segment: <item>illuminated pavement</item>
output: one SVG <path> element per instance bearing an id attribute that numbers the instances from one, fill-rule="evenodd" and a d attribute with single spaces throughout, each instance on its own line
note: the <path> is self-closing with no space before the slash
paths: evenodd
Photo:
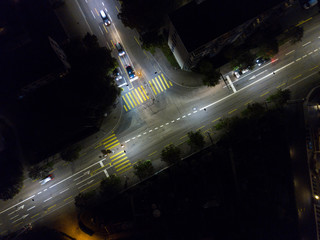
<path id="1" fill-rule="evenodd" d="M 165 91 L 161 91 L 160 87 L 152 89 L 153 79 L 161 74 L 172 76 L 171 74 L 162 72 L 156 62 L 151 60 L 141 48 L 136 33 L 130 29 L 124 28 L 116 16 L 116 5 L 108 6 L 100 1 L 88 0 L 88 4 L 84 1 L 79 3 L 93 32 L 97 35 L 100 41 L 112 49 L 112 43 L 120 39 L 125 47 L 129 58 L 120 62 L 124 65 L 130 63 L 141 76 L 138 80 L 131 82 L 129 88 L 125 90 L 125 95 L 132 91 L 140 93 L 139 87 L 144 86 L 152 101 L 143 101 L 139 104 L 123 103 L 123 115 L 114 131 L 98 138 L 95 142 L 91 140 L 76 163 L 68 164 L 61 162 L 55 165 L 55 179 L 44 186 L 40 185 L 37 181 L 33 182 L 28 178 L 25 182 L 25 186 L 16 198 L 1 205 L 0 210 L 0 234 L 6 234 L 9 228 L 13 231 L 30 222 L 35 224 L 42 221 L 73 204 L 73 199 L 78 193 L 98 187 L 100 180 L 111 174 L 118 174 L 124 181 L 124 175 L 129 176 L 129 184 L 137 181 L 132 172 L 132 168 L 136 161 L 142 159 L 151 159 L 157 171 L 165 165 L 159 160 L 161 150 L 166 146 L 172 143 L 181 147 L 186 156 L 190 151 L 186 143 L 188 131 L 201 130 L 205 135 L 208 144 L 207 132 L 214 137 L 212 127 L 219 119 L 240 113 L 249 103 L 263 101 L 271 94 L 280 88 L 289 88 L 293 93 L 293 99 L 303 98 L 311 88 L 317 85 L 319 81 L 320 39 L 319 29 L 318 25 L 312 25 L 306 31 L 302 42 L 295 45 L 284 45 L 272 63 L 266 64 L 255 70 L 245 75 L 235 83 L 237 93 L 232 93 L 221 84 L 212 89 L 206 87 L 194 88 L 188 88 L 175 84 L 178 80 L 169 78 L 165 79 L 173 84 Z M 97 10 L 106 7 L 113 22 L 110 29 L 104 29 L 101 18 L 97 14 Z M 115 152 L 103 159 L 101 152 L 105 148 Z M 128 106 L 135 106 L 130 110 Z"/>

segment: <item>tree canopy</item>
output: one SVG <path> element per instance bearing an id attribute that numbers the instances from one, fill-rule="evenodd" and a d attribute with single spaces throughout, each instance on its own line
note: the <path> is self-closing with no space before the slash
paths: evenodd
<path id="1" fill-rule="evenodd" d="M 112 197 L 119 192 L 120 188 L 121 181 L 119 177 L 115 175 L 110 175 L 110 176 L 101 181 L 100 186 L 100 193 L 103 195 L 108 197 L 108 198 Z"/>
<path id="2" fill-rule="evenodd" d="M 66 161 L 71 162 L 78 159 L 80 154 L 81 148 L 81 146 L 79 145 L 74 145 L 70 146 L 64 149 L 61 153 L 61 158 Z"/>
<path id="3" fill-rule="evenodd" d="M 203 148 L 205 143 L 204 138 L 200 131 L 194 132 L 190 131 L 192 132 L 188 132 L 188 136 L 189 138 L 188 143 L 191 147 L 195 149 L 199 149 Z"/>
<path id="4" fill-rule="evenodd" d="M 154 168 L 151 161 L 149 160 L 139 160 L 134 166 L 134 172 L 139 178 L 141 180 L 153 174 L 154 172 Z"/>
<path id="5" fill-rule="evenodd" d="M 283 107 L 291 97 L 291 93 L 289 89 L 283 90 L 279 89 L 276 93 L 269 96 L 267 100 L 268 101 L 272 102 L 277 107 Z"/>
<path id="6" fill-rule="evenodd" d="M 177 147 L 172 144 L 163 149 L 161 153 L 161 160 L 165 162 L 170 165 L 171 164 L 173 164 L 177 162 L 181 159 L 181 150 Z"/>

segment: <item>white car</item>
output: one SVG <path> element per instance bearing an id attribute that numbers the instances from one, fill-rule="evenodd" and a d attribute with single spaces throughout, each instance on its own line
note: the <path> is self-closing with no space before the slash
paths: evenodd
<path id="1" fill-rule="evenodd" d="M 54 179 L 53 176 L 54 175 L 48 175 L 47 177 L 40 181 L 41 185 L 43 185 L 50 181 Z"/>

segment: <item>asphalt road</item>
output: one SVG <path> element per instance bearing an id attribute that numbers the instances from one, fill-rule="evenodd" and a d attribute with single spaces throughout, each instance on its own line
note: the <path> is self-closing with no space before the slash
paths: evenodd
<path id="1" fill-rule="evenodd" d="M 124 27 L 117 17 L 119 3 L 111 1 L 103 2 L 96 0 L 78 1 L 81 9 L 93 33 L 98 36 L 100 44 L 112 49 L 114 56 L 118 55 L 112 44 L 121 41 L 127 53 L 126 58 L 118 58 L 123 71 L 125 66 L 130 65 L 139 73 L 139 78 L 132 82 L 128 80 L 129 86 L 124 88 L 122 103 L 127 108 L 121 118 L 119 126 L 113 133 L 106 136 L 88 149 L 77 162 L 67 165 L 61 162 L 55 166 L 55 179 L 42 187 L 38 181 L 25 180 L 24 187 L 18 197 L 0 205 L 0 235 L 16 230 L 30 222 L 34 224 L 42 221 L 47 217 L 73 205 L 73 199 L 78 193 L 93 189 L 98 186 L 100 180 L 111 174 L 115 173 L 122 177 L 127 174 L 133 180 L 132 170 L 133 164 L 140 159 L 151 159 L 158 170 L 164 166 L 159 159 L 161 150 L 169 144 L 179 145 L 187 154 L 189 150 L 185 142 L 187 133 L 199 129 L 205 133 L 213 134 L 212 127 L 218 119 L 234 116 L 242 111 L 248 103 L 265 101 L 268 96 L 280 88 L 288 88 L 292 91 L 294 99 L 304 98 L 311 88 L 317 85 L 320 77 L 319 72 L 320 37 L 318 24 L 319 20 L 314 20 L 305 31 L 303 41 L 293 45 L 285 45 L 272 61 L 244 75 L 234 83 L 237 92 L 233 93 L 222 84 L 212 89 L 206 87 L 194 88 L 188 88 L 174 84 L 175 80 L 167 77 L 171 74 L 163 71 L 159 63 L 148 53 L 141 49 L 138 34 L 133 30 Z M 110 26 L 104 27 L 98 12 L 104 8 L 113 22 Z M 105 158 L 101 157 L 101 149 L 110 149 L 115 152 Z"/>

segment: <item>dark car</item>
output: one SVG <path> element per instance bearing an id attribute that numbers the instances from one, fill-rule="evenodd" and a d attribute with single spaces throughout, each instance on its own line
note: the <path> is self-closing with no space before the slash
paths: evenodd
<path id="1" fill-rule="evenodd" d="M 127 66 L 126 69 L 130 79 L 134 78 L 135 76 L 135 74 L 131 66 Z"/>
<path id="2" fill-rule="evenodd" d="M 263 64 L 268 61 L 267 59 L 260 57 L 256 59 L 256 64 L 257 66 L 261 66 Z"/>
<path id="3" fill-rule="evenodd" d="M 105 25 L 109 26 L 111 23 L 110 19 L 109 19 L 107 14 L 106 14 L 104 10 L 101 10 L 100 13 L 100 15 Z"/>
<path id="4" fill-rule="evenodd" d="M 113 71 L 113 75 L 115 79 L 118 86 L 119 87 L 128 86 L 128 85 L 124 77 L 123 78 L 120 72 L 119 68 L 117 68 Z"/>
<path id="5" fill-rule="evenodd" d="M 121 56 L 125 55 L 125 52 L 120 42 L 119 42 L 115 44 L 115 46 L 118 52 L 118 55 Z"/>

